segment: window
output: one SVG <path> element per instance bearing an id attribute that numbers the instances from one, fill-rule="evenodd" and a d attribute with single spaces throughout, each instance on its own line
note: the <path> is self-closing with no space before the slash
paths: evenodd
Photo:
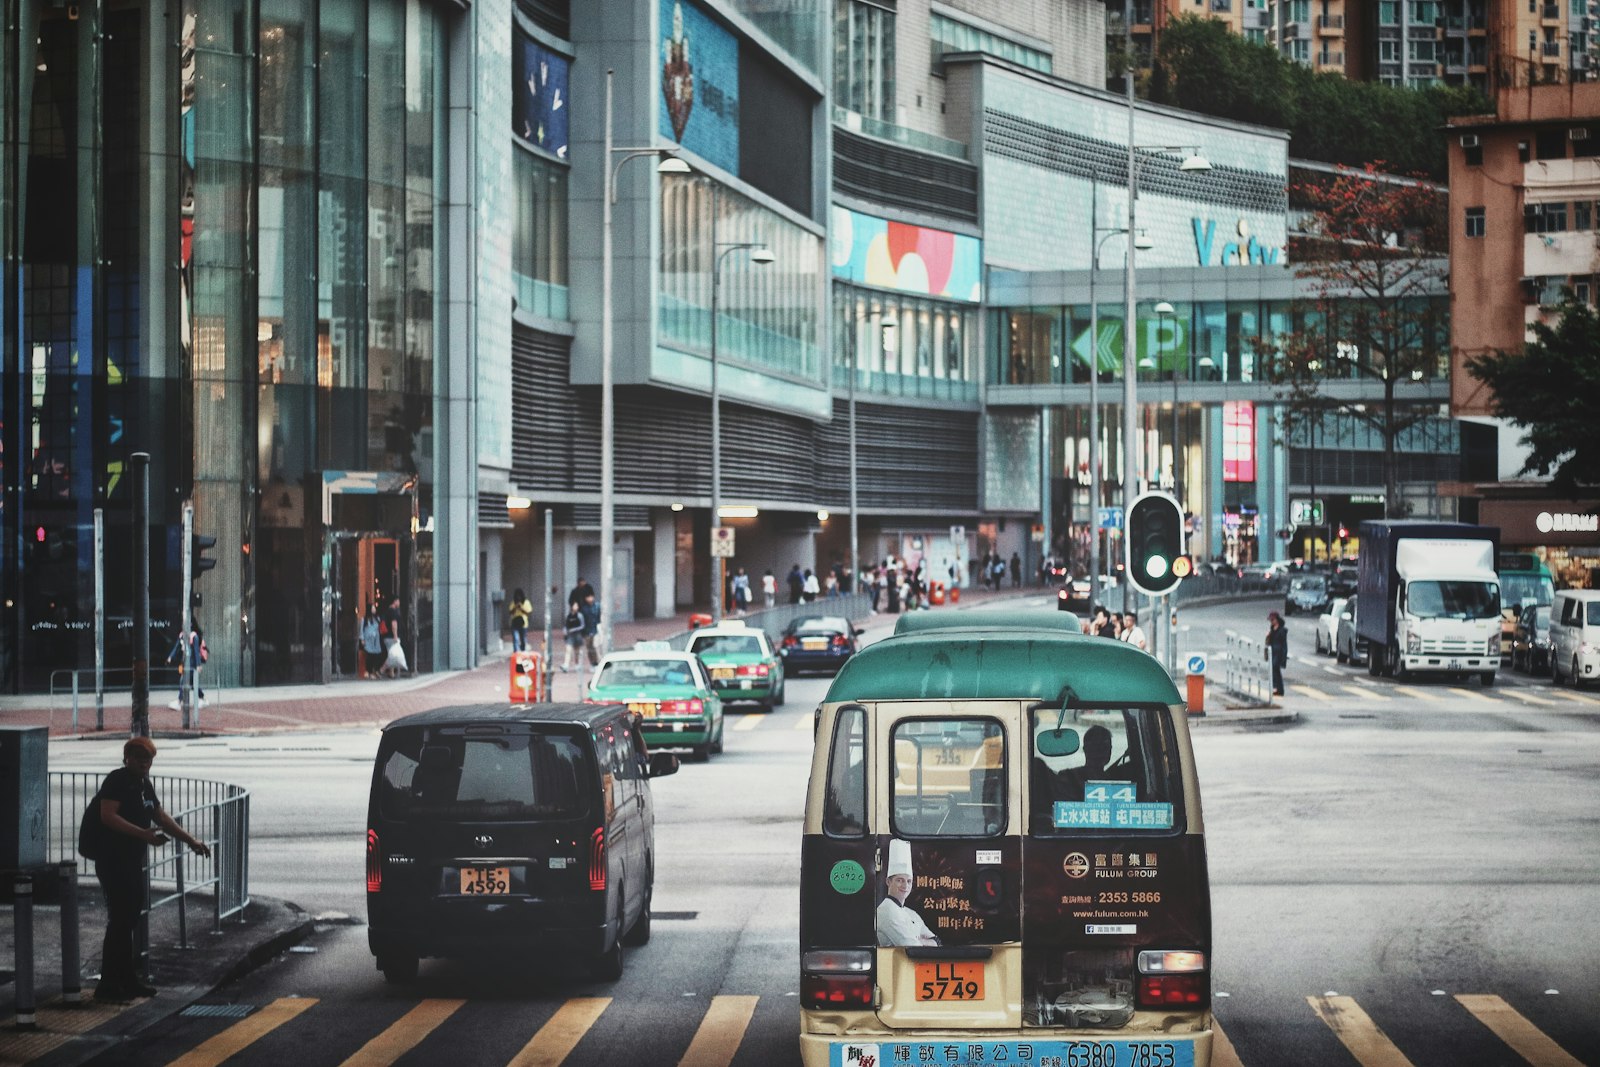
<path id="1" fill-rule="evenodd" d="M 1547 234 L 1567 231 L 1567 205 L 1564 201 L 1557 203 L 1531 204 L 1525 205 L 1525 232 L 1533 234 Z"/>
<path id="2" fill-rule="evenodd" d="M 1588 231 L 1593 229 L 1593 211 L 1594 203 L 1590 201 L 1578 201 L 1573 203 L 1573 223 L 1572 228 L 1577 231 Z"/>
<path id="3" fill-rule="evenodd" d="M 943 55 L 953 52 L 980 52 L 1015 62 L 1023 66 L 1046 73 L 1053 72 L 1052 57 L 1049 53 L 957 21 L 936 12 L 930 18 L 930 40 L 933 68 L 936 72 L 940 70 Z"/>
<path id="4" fill-rule="evenodd" d="M 1553 129 L 1542 130 L 1537 133 L 1535 139 L 1536 159 L 1541 160 L 1566 159 L 1567 154 L 1567 134 L 1565 126 Z"/>
<path id="5" fill-rule="evenodd" d="M 892 833 L 905 837 L 995 837 L 1004 832 L 1006 824 L 1005 798 L 1007 775 L 1005 741 L 1000 723 L 987 719 L 920 719 L 897 722 L 891 735 L 893 783 Z"/>
<path id="6" fill-rule="evenodd" d="M 1409 45 L 1409 59 L 1414 62 L 1433 62 L 1436 58 L 1436 42 L 1429 40 L 1410 40 Z"/>
<path id="7" fill-rule="evenodd" d="M 1155 709 L 1045 709 L 1032 712 L 1028 787 L 1031 836 L 1054 836 L 1100 830 L 1122 834 L 1132 831 L 1173 832 L 1183 825 L 1176 803 L 1182 795 L 1181 776 L 1163 711 Z"/>
<path id="8" fill-rule="evenodd" d="M 1399 0 L 1380 0 L 1379 7 L 1379 24 L 1383 26 L 1399 26 Z"/>
<path id="9" fill-rule="evenodd" d="M 858 706 L 848 706 L 840 709 L 835 721 L 832 746 L 830 754 L 823 817 L 823 831 L 831 836 L 859 837 L 865 834 L 867 822 L 867 804 L 865 750 L 865 710 Z"/>
<path id="10" fill-rule="evenodd" d="M 1409 9 L 1411 25 L 1433 25 L 1437 18 L 1437 4 L 1431 0 L 1411 0 Z"/>
<path id="11" fill-rule="evenodd" d="M 1481 238 L 1485 236 L 1485 207 L 1470 207 L 1465 209 L 1465 236 L 1472 238 Z"/>
<path id="12" fill-rule="evenodd" d="M 513 149 L 513 175 L 516 187 L 515 214 L 511 242 L 512 268 L 518 305 L 528 313 L 561 320 L 567 317 L 568 253 L 568 171 L 566 166 L 519 146 Z"/>
<path id="13" fill-rule="evenodd" d="M 1517 143 L 1519 161 L 1525 163 L 1530 162 L 1530 146 L 1528 141 L 1524 140 Z"/>
<path id="14" fill-rule="evenodd" d="M 1400 41 L 1395 39 L 1381 39 L 1379 43 L 1379 62 L 1400 62 Z"/>
<path id="15" fill-rule="evenodd" d="M 385 817 L 400 820 L 500 820 L 581 816 L 587 810 L 585 784 L 590 780 L 585 748 L 578 737 L 562 734 L 466 733 L 482 727 L 448 727 L 434 730 L 410 729 L 387 733 L 380 754 L 379 806 Z"/>
<path id="16" fill-rule="evenodd" d="M 1407 589 L 1405 611 L 1416 618 L 1441 618 L 1480 619 L 1498 616 L 1501 610 L 1498 583 L 1476 581 L 1432 580 L 1412 582 Z"/>
<path id="17" fill-rule="evenodd" d="M 838 0 L 835 5 L 834 30 L 834 58 L 835 104 L 871 119 L 893 122 L 895 109 L 895 61 L 896 33 L 894 12 L 856 0 Z"/>
<path id="18" fill-rule="evenodd" d="M 1464 163 L 1468 166 L 1481 166 L 1483 161 L 1483 149 L 1481 143 L 1464 147 L 1463 151 Z"/>

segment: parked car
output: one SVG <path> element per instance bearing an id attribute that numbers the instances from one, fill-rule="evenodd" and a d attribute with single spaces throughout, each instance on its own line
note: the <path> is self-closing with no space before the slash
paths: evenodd
<path id="1" fill-rule="evenodd" d="M 1600 590 L 1571 589 L 1558 592 L 1552 609 L 1551 632 L 1551 674 L 1553 683 L 1560 684 L 1564 676 L 1575 687 L 1600 677 Z"/>
<path id="2" fill-rule="evenodd" d="M 1330 580 L 1330 592 L 1333 596 L 1346 597 L 1353 595 L 1358 591 L 1359 570 L 1353 565 L 1342 564 L 1337 567 Z"/>
<path id="3" fill-rule="evenodd" d="M 1303 573 L 1292 578 L 1285 594 L 1285 614 L 1291 616 L 1299 612 L 1319 614 L 1326 610 L 1330 597 L 1327 575 Z"/>
<path id="4" fill-rule="evenodd" d="M 793 619 L 783 631 L 779 641 L 779 652 L 783 659 L 785 676 L 797 676 L 803 671 L 816 669 L 835 674 L 858 649 L 856 638 L 864 632 L 842 616 L 817 616 Z"/>
<path id="5" fill-rule="evenodd" d="M 1370 652 L 1367 640 L 1357 632 L 1358 608 L 1358 597 L 1349 597 L 1339 615 L 1335 644 L 1335 655 L 1338 662 L 1342 663 L 1363 664 L 1369 662 Z"/>
<path id="6" fill-rule="evenodd" d="M 1518 612 L 1512 637 L 1510 655 L 1512 668 L 1534 674 L 1540 674 L 1550 671 L 1551 655 L 1551 607 L 1541 607 L 1536 604 L 1526 604 Z"/>
<path id="7" fill-rule="evenodd" d="M 1319 617 L 1315 631 L 1316 653 L 1321 654 L 1334 655 L 1336 648 L 1337 629 L 1340 616 L 1349 597 L 1336 597 L 1330 603 L 1327 610 Z"/>

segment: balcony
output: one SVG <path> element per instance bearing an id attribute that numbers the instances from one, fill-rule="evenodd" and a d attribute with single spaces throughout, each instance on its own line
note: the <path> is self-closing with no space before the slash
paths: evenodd
<path id="1" fill-rule="evenodd" d="M 1586 52 L 1575 52 L 1571 57 L 1571 69 L 1575 71 L 1588 71 L 1591 67 L 1591 56 Z"/>
<path id="2" fill-rule="evenodd" d="M 833 123 L 854 131 L 883 140 L 896 142 L 907 147 L 937 154 L 960 160 L 968 160 L 968 146 L 964 143 L 864 116 L 836 105 L 833 110 Z"/>
<path id="3" fill-rule="evenodd" d="M 1558 41 L 1547 41 L 1542 43 L 1542 55 L 1546 57 L 1552 57 L 1559 58 L 1561 51 L 1561 43 Z"/>
<path id="4" fill-rule="evenodd" d="M 1343 52 L 1322 52 L 1315 55 L 1316 67 L 1321 68 L 1328 68 L 1343 69 L 1345 56 Z"/>
<path id="5" fill-rule="evenodd" d="M 1319 34 L 1339 36 L 1343 34 L 1345 19 L 1343 15 L 1323 15 L 1316 18 L 1316 27 Z"/>

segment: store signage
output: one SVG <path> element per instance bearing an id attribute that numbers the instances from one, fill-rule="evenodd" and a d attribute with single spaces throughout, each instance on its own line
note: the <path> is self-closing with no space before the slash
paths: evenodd
<path id="1" fill-rule="evenodd" d="M 1222 245 L 1218 246 L 1215 220 L 1195 217 L 1191 220 L 1198 261 L 1201 266 L 1254 264 L 1273 265 L 1287 261 L 1286 250 L 1260 242 L 1251 232 L 1248 220 L 1240 218 L 1234 227 L 1238 239 L 1224 237 Z"/>
<path id="2" fill-rule="evenodd" d="M 1560 532 L 1600 532 L 1600 515 L 1562 512 L 1539 512 L 1535 520 L 1536 527 L 1541 533 Z"/>

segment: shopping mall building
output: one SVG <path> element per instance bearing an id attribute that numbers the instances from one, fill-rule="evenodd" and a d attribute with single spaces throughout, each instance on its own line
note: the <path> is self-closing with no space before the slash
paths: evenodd
<path id="1" fill-rule="evenodd" d="M 712 526 L 734 528 L 734 565 L 752 575 L 892 555 L 960 571 L 991 550 L 1035 566 L 1052 544 L 1077 552 L 1088 538 L 1087 417 L 1089 360 L 1100 363 L 1105 503 L 1119 500 L 1123 278 L 1126 209 L 1128 106 L 1104 90 L 1104 6 L 1092 0 L 1018 0 L 1001 15 L 981 0 L 473 0 L 129 0 L 113 4 L 4 0 L 0 69 L 0 471 L 0 689 L 41 689 L 94 662 L 95 513 L 103 517 L 107 663 L 127 663 L 131 622 L 132 454 L 150 453 L 152 648 L 159 661 L 181 617 L 181 512 L 189 503 L 218 563 L 195 581 L 213 685 L 249 686 L 352 676 L 360 613 L 396 600 L 414 667 L 465 668 L 498 644 L 508 591 L 600 580 L 605 202 L 611 209 L 615 579 L 604 597 L 613 618 L 670 616 L 710 599 Z M 1296 315 L 1286 143 L 1280 133 L 1139 105 L 1135 143 L 1174 148 L 1141 154 L 1135 332 L 1148 377 L 1139 383 L 1140 482 L 1174 488 L 1195 517 L 1195 552 L 1244 559 L 1283 554 L 1294 498 L 1322 498 L 1332 520 L 1366 518 L 1383 483 L 1371 441 L 1330 419 L 1319 437 L 1285 438 L 1251 340 Z M 1451 422 L 1402 443 L 1413 484 L 1463 477 Z M 1446 400 L 1441 375 L 1406 385 L 1413 398 Z M 713 451 L 720 460 L 722 519 L 711 521 Z M 1327 387 L 1351 398 L 1372 387 L 1355 376 Z M 1203 153 L 1209 172 L 1180 171 L 1183 150 Z M 663 174 L 659 149 L 688 165 Z"/>

